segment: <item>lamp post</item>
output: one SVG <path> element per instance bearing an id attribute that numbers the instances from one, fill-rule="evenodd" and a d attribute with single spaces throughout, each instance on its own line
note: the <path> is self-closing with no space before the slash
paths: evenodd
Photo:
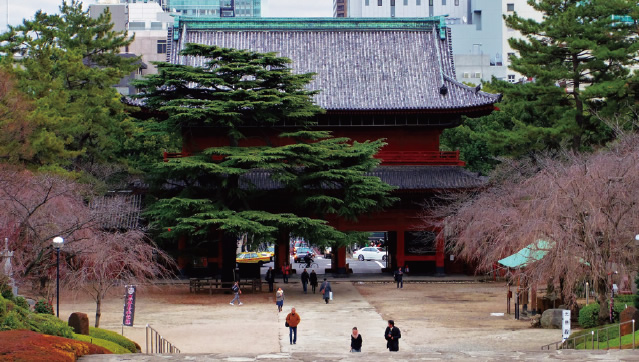
<path id="1" fill-rule="evenodd" d="M 57 270 L 56 275 L 56 313 L 57 317 L 59 318 L 59 294 L 60 296 L 59 289 L 59 270 L 60 264 L 59 260 L 60 254 L 60 249 L 64 244 L 64 240 L 63 238 L 58 236 L 53 239 L 53 246 L 56 250 L 57 257 L 56 260 L 56 266 Z"/>

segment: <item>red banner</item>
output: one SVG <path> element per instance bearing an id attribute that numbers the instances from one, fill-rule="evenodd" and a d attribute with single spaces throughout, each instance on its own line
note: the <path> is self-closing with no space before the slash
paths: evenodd
<path id="1" fill-rule="evenodd" d="M 136 286 L 131 285 L 129 286 L 125 286 L 125 298 L 124 307 L 123 326 L 133 326 L 135 306 Z"/>

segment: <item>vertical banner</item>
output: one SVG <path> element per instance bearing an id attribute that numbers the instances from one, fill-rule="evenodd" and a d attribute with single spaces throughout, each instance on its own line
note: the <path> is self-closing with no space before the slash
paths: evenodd
<path id="1" fill-rule="evenodd" d="M 135 306 L 136 286 L 132 285 L 128 285 L 130 286 L 125 286 L 125 298 L 124 307 L 123 326 L 133 326 Z"/>
<path id="2" fill-rule="evenodd" d="M 571 332 L 571 311 L 569 310 L 563 310 L 562 313 L 562 342 L 566 341 L 569 337 Z"/>

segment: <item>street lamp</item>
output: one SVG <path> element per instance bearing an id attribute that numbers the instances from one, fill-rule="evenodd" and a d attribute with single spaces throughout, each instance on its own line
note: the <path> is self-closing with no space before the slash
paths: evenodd
<path id="1" fill-rule="evenodd" d="M 59 294 L 60 296 L 59 289 L 59 270 L 60 262 L 59 264 L 60 254 L 60 248 L 62 248 L 64 244 L 64 240 L 63 238 L 58 236 L 53 239 L 53 246 L 56 250 L 57 257 L 56 262 L 57 269 L 56 278 L 56 309 L 57 313 L 56 314 L 59 319 Z"/>

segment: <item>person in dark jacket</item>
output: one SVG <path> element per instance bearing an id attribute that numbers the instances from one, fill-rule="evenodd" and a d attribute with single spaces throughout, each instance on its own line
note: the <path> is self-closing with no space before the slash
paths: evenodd
<path id="1" fill-rule="evenodd" d="M 352 331 L 351 340 L 351 348 L 350 352 L 361 352 L 362 341 L 362 337 L 361 336 L 358 332 L 357 327 L 353 327 Z"/>
<path id="2" fill-rule="evenodd" d="M 271 266 L 268 270 L 266 273 L 265 279 L 267 282 L 269 286 L 269 292 L 273 292 L 274 288 L 275 274 Z"/>
<path id="3" fill-rule="evenodd" d="M 394 326 L 394 320 L 388 320 L 388 326 L 385 331 L 385 338 L 387 341 L 387 347 L 391 352 L 393 351 L 397 352 L 399 349 L 399 340 L 401 337 L 401 332 L 398 328 Z"/>
<path id="4" fill-rule="evenodd" d="M 396 270 L 394 274 L 395 280 L 397 283 L 397 288 L 403 288 L 403 272 L 402 267 L 399 267 L 398 270 Z"/>
<path id="5" fill-rule="evenodd" d="M 326 305 L 327 304 L 329 303 L 330 295 L 332 291 L 332 289 L 330 283 L 326 280 L 328 279 L 324 278 L 324 281 L 320 288 L 320 293 L 323 293 L 323 297 L 325 301 Z"/>
<path id="6" fill-rule="evenodd" d="M 313 269 L 310 274 L 310 283 L 313 293 L 315 294 L 318 283 L 317 275 Z"/>
<path id="7" fill-rule="evenodd" d="M 303 286 L 303 290 L 304 294 L 307 294 L 307 285 L 309 281 L 309 275 L 306 269 L 305 267 L 301 275 L 301 281 Z"/>

